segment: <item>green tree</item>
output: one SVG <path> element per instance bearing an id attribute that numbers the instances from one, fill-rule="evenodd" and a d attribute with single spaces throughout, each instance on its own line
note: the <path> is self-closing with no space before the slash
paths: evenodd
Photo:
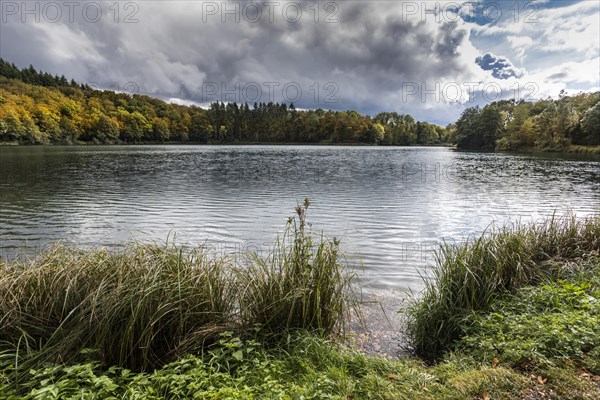
<path id="1" fill-rule="evenodd" d="M 592 107 L 586 111 L 581 121 L 581 129 L 584 137 L 581 144 L 592 145 L 600 145 L 600 100 Z"/>
<path id="2" fill-rule="evenodd" d="M 161 118 L 155 118 L 153 125 L 153 132 L 154 140 L 161 142 L 169 141 L 170 133 L 169 127 L 167 121 Z"/>
<path id="3" fill-rule="evenodd" d="M 189 137 L 190 141 L 200 143 L 207 143 L 211 138 L 213 134 L 214 130 L 210 120 L 205 113 L 200 111 L 195 114 L 191 117 L 191 122 L 189 130 Z"/>
<path id="4" fill-rule="evenodd" d="M 501 136 L 503 129 L 503 120 L 502 115 L 499 109 L 495 104 L 485 106 L 479 115 L 476 128 L 481 141 L 480 148 L 487 150 L 493 150 L 496 146 L 496 140 Z"/>
<path id="5" fill-rule="evenodd" d="M 118 123 L 113 119 L 104 115 L 102 115 L 94 125 L 90 132 L 86 137 L 86 140 L 91 140 L 100 143 L 111 143 L 119 139 L 120 132 Z"/>
<path id="6" fill-rule="evenodd" d="M 120 116 L 122 119 L 123 127 L 120 133 L 121 139 L 122 140 L 127 143 L 138 143 L 150 134 L 152 127 L 144 115 L 137 111 L 132 112 L 134 113 L 121 112 Z"/>
<path id="7" fill-rule="evenodd" d="M 456 123 L 456 131 L 455 136 L 457 147 L 463 149 L 481 149 L 484 143 L 483 136 L 479 130 L 480 129 L 479 118 L 481 111 L 478 106 L 475 107 L 467 108 Z"/>
<path id="8" fill-rule="evenodd" d="M 75 125 L 71 119 L 65 116 L 62 116 L 59 124 L 63 141 L 67 143 L 75 143 L 80 137 L 82 133 L 80 129 Z"/>

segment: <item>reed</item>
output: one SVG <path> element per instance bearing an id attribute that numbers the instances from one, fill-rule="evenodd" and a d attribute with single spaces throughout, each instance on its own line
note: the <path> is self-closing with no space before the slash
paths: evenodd
<path id="1" fill-rule="evenodd" d="M 276 335 L 296 329 L 305 330 L 326 335 L 338 332 L 342 328 L 350 313 L 355 310 L 356 298 L 352 283 L 354 276 L 348 268 L 340 252 L 338 239 L 328 240 L 322 235 L 314 235 L 306 221 L 306 213 L 310 203 L 306 198 L 304 204 L 296 208 L 297 218 L 290 219 L 284 234 L 277 239 L 273 252 L 266 259 L 252 255 L 249 266 L 242 275 L 243 289 L 241 300 L 242 317 L 246 325 L 259 324 L 264 333 Z"/>

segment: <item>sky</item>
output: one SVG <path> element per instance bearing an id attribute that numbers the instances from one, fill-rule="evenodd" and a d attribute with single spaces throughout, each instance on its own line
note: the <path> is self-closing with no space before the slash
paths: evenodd
<path id="1" fill-rule="evenodd" d="M 409 114 L 417 119 L 445 125 L 456 120 L 465 108 L 502 99 L 531 100 L 558 96 L 562 89 L 568 94 L 600 90 L 600 3 L 596 0 L 572 1 L 318 1 L 171 1 L 163 0 L 94 2 L 62 1 L 0 1 L 0 57 L 21 67 L 32 65 L 39 69 L 100 88 L 150 95 L 171 102 L 204 106 L 213 101 L 236 102 L 284 101 L 302 109 L 354 110 L 371 116 L 386 110 Z"/>

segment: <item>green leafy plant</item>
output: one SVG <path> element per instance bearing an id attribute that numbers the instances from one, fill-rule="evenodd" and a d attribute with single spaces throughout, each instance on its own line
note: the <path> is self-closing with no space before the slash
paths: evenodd
<path id="1" fill-rule="evenodd" d="M 479 359 L 489 361 L 495 358 L 515 366 L 539 365 L 544 366 L 552 365 L 558 362 L 575 362 L 588 368 L 595 373 L 600 374 L 598 359 L 592 352 L 600 348 L 600 280 L 597 274 L 584 280 L 560 280 L 533 287 L 526 287 L 511 295 L 494 302 L 488 312 L 472 314 L 464 323 L 465 336 L 457 343 L 457 347 L 472 354 Z M 597 267 L 600 272 L 600 260 Z"/>

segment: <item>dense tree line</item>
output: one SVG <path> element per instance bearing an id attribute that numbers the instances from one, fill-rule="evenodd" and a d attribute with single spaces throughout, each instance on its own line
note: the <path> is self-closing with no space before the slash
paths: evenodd
<path id="1" fill-rule="evenodd" d="M 357 143 L 390 145 L 439 144 L 448 141 L 444 128 L 424 122 L 416 122 L 411 116 L 394 113 L 382 113 L 373 118 L 361 115 L 355 111 L 297 110 L 293 104 L 263 103 L 246 104 L 226 103 L 213 103 L 208 109 L 171 104 L 146 96 L 96 90 L 86 85 L 80 85 L 64 78 L 37 71 L 31 66 L 22 70 L 0 59 L 0 142 L 14 142 L 30 144 L 59 143 L 132 143 L 155 142 L 226 143 Z"/>
<path id="2" fill-rule="evenodd" d="M 17 79 L 23 82 L 36 85 L 47 86 L 54 86 L 90 88 L 88 87 L 90 86 L 77 84 L 74 80 L 68 81 L 63 74 L 60 78 L 58 75 L 53 76 L 47 72 L 38 71 L 31 65 L 27 68 L 20 69 L 13 63 L 8 63 L 0 57 L 0 76 L 12 79 Z"/>
<path id="3" fill-rule="evenodd" d="M 456 143 L 458 148 L 513 151 L 562 151 L 569 150 L 573 145 L 586 146 L 600 146 L 600 93 L 583 93 L 573 96 L 567 96 L 562 91 L 557 100 L 545 99 L 534 102 L 501 101 L 492 103 L 482 108 L 475 107 L 465 110 L 459 120 L 448 129 L 452 141 Z"/>
<path id="4" fill-rule="evenodd" d="M 32 66 L 21 69 L 0 59 L 0 142 L 14 142 L 28 144 L 61 143 L 142 143 L 146 142 L 211 143 L 354 143 L 389 145 L 424 145 L 452 143 L 463 149 L 506 150 L 564 151 L 573 145 L 600 146 L 600 93 L 567 96 L 562 92 L 557 100 L 546 99 L 535 102 L 498 101 L 485 106 L 466 109 L 458 121 L 445 128 L 424 122 L 417 122 L 409 115 L 392 112 L 382 112 L 372 118 L 353 111 L 297 110 L 293 104 L 265 103 L 244 104 L 228 103 L 212 103 L 208 109 L 172 104 L 147 96 L 96 90 L 87 85 L 39 71 Z"/>

